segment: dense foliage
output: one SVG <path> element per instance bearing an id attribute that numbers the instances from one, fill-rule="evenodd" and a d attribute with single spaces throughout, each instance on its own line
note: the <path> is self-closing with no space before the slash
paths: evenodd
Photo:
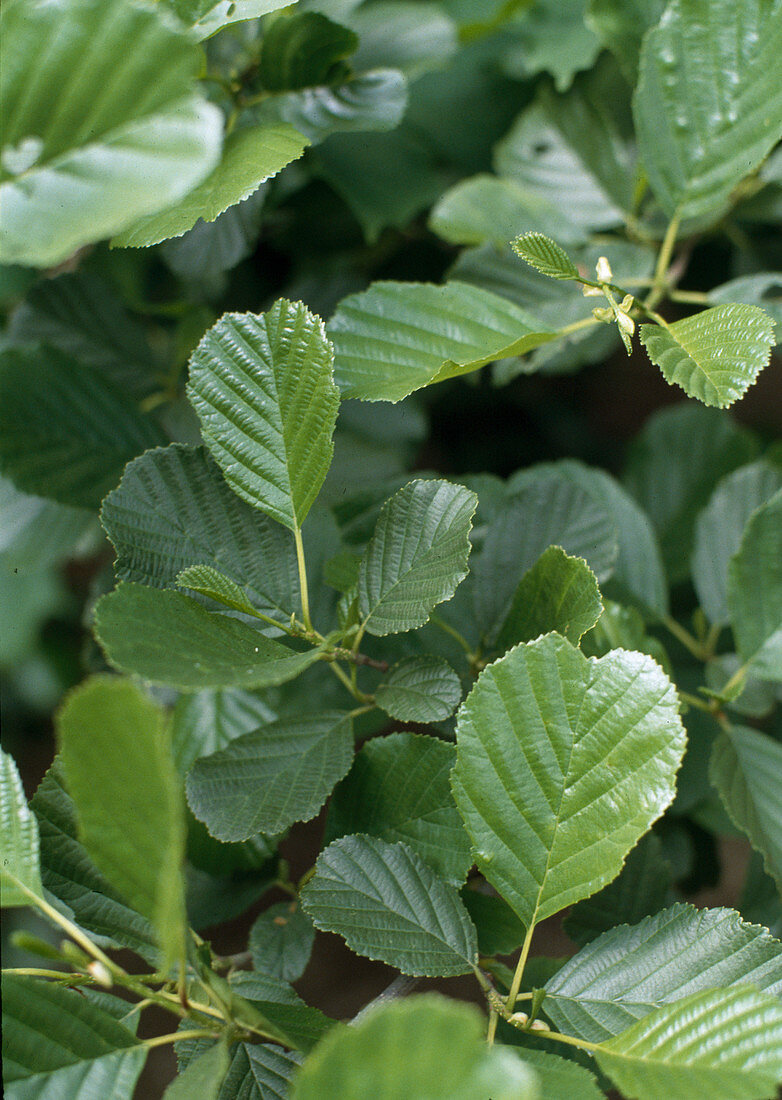
<path id="1" fill-rule="evenodd" d="M 730 412 L 769 364 L 781 318 L 778 229 L 782 203 L 782 1 L 767 0 L 311 0 L 4 0 L 0 14 L 0 300 L 7 320 L 0 347 L 0 594 L 10 622 L 0 642 L 7 747 L 0 757 L 2 905 L 43 919 L 16 925 L 3 978 L 3 1081 L 8 1098 L 132 1098 L 150 1048 L 175 1043 L 179 1072 L 165 1096 L 217 1100 L 591 1099 L 615 1089 L 629 1100 L 769 1100 L 782 1077 L 782 450 L 766 418 L 749 427 Z M 320 930 L 404 975 L 346 1027 L 296 992 Z M 610 406 L 617 376 L 677 398 L 648 418 L 623 457 L 580 405 Z M 752 845 L 737 908 L 694 906 L 694 894 L 717 880 L 726 835 Z M 55 708 L 56 757 L 28 802 L 22 784 L 32 733 Z M 283 858 L 300 825 L 322 816 L 320 851 L 301 875 Z M 254 906 L 246 953 L 221 954 L 219 926 Z M 563 912 L 570 956 L 541 956 L 535 928 Z M 428 980 L 465 975 L 486 1011 L 431 989 Z M 139 1016 L 151 1004 L 171 1013 L 169 1034 L 139 1038 Z"/>

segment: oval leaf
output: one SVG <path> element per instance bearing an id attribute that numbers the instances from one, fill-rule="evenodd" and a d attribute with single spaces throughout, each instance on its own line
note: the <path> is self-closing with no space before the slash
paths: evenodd
<path id="1" fill-rule="evenodd" d="M 416 853 L 402 843 L 389 844 L 372 836 L 356 835 L 337 840 L 324 850 L 317 860 L 315 873 L 301 892 L 302 904 L 318 929 L 339 933 L 355 953 L 384 962 L 409 975 L 450 976 L 469 972 L 477 960 L 476 932 L 456 890 L 443 881 Z"/>
<path id="2" fill-rule="evenodd" d="M 770 680 L 782 680 L 782 490 L 753 513 L 744 531 L 739 549 L 730 562 L 728 572 L 728 603 L 735 640 L 739 654 L 745 662 L 751 661 L 753 675 Z"/>
<path id="3" fill-rule="evenodd" d="M 462 691 L 460 678 L 447 662 L 434 656 L 408 657 L 396 664 L 375 693 L 376 703 L 391 716 L 401 721 L 429 723 L 443 721 L 451 715 L 461 699 Z"/>
<path id="4" fill-rule="evenodd" d="M 520 258 L 541 273 L 555 279 L 578 279 L 578 272 L 573 262 L 563 248 L 550 238 L 539 232 L 529 232 L 515 238 L 512 243 L 513 249 Z"/>
<path id="5" fill-rule="evenodd" d="M 642 654 L 617 650 L 599 659 L 588 659 L 563 638 L 551 635 L 517 647 L 485 669 L 458 714 L 457 761 L 452 780 L 456 802 L 474 843 L 478 867 L 528 926 L 595 892 L 618 874 L 627 853 L 674 798 L 676 773 L 685 748 L 685 733 L 679 717 L 676 690 L 654 660 Z"/>
<path id="6" fill-rule="evenodd" d="M 315 937 L 315 931 L 311 922 L 295 902 L 288 901 L 270 906 L 255 921 L 250 931 L 248 945 L 254 969 L 292 983 L 302 976 L 310 957 Z"/>

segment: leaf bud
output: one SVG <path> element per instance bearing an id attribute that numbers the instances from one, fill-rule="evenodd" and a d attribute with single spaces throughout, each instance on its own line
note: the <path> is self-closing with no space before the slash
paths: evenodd
<path id="1" fill-rule="evenodd" d="M 596 266 L 596 270 L 598 281 L 601 283 L 610 283 L 614 277 L 608 260 L 604 255 L 598 258 Z"/>

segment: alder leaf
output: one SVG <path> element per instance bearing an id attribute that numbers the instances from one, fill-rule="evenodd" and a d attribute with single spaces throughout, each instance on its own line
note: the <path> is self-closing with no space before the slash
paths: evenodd
<path id="1" fill-rule="evenodd" d="M 302 304 L 280 299 L 264 314 L 226 314 L 205 335 L 192 355 L 188 395 L 200 419 L 204 439 L 232 489 L 241 497 L 292 530 L 299 529 L 323 483 L 333 455 L 333 434 L 340 397 L 332 378 L 332 350 L 321 321 Z"/>
<path id="2" fill-rule="evenodd" d="M 462 693 L 461 681 L 449 663 L 432 655 L 406 658 L 396 664 L 375 691 L 376 703 L 391 716 L 401 721 L 429 723 L 443 721 L 451 715 L 461 699 Z"/>
<path id="3" fill-rule="evenodd" d="M 28 806 L 20 776 L 13 757 L 0 750 L 0 847 L 2 851 L 0 862 L 0 903 L 2 908 L 30 905 L 30 898 L 18 887 L 18 882 L 39 897 L 43 895 L 39 859 L 39 832 L 35 816 Z"/>
<path id="4" fill-rule="evenodd" d="M 699 910 L 690 905 L 676 904 L 629 927 L 624 923 L 607 931 L 581 949 L 546 984 L 545 1010 L 558 1028 L 576 1037 L 597 1043 L 618 1034 L 659 1007 L 718 986 L 733 986 L 744 982 L 774 995 L 782 994 L 782 945 L 766 929 L 744 922 L 735 910 L 720 908 Z"/>
<path id="5" fill-rule="evenodd" d="M 489 362 L 528 351 L 555 337 L 518 307 L 491 292 L 453 281 L 442 286 L 420 283 L 376 282 L 366 291 L 342 299 L 326 329 L 335 349 L 335 377 L 344 398 L 397 401 L 429 384 L 476 370 Z"/>
<path id="6" fill-rule="evenodd" d="M 281 833 L 296 821 L 307 821 L 316 815 L 335 785 L 347 772 L 352 761 L 353 745 L 352 721 L 345 713 L 335 712 L 298 717 L 272 722 L 231 741 L 226 747 L 195 762 L 187 776 L 187 799 L 195 815 L 206 824 L 212 836 L 224 841 L 245 840 L 260 832 L 272 835 Z"/>
<path id="7" fill-rule="evenodd" d="M 303 907 L 318 928 L 340 934 L 351 949 L 362 956 L 382 961 L 407 974 L 446 977 L 470 972 L 477 959 L 476 931 L 455 888 L 445 883 L 408 845 L 398 842 L 393 844 L 365 835 L 353 835 L 334 841 L 319 855 L 313 875 L 300 893 Z"/>
<path id="8" fill-rule="evenodd" d="M 512 247 L 519 257 L 542 274 L 557 279 L 576 279 L 578 275 L 577 268 L 563 248 L 550 238 L 539 232 L 529 232 L 517 237 L 512 242 Z"/>
<path id="9" fill-rule="evenodd" d="M 126 0 L 80 0 L 68 3 L 45 0 L 5 0 L 0 18 L 4 57 L 0 87 L 0 114 L 5 122 L 0 160 L 0 204 L 4 213 L 0 261 L 42 267 L 58 264 L 83 246 L 121 231 L 141 217 L 181 199 L 212 170 L 219 158 L 223 129 L 223 112 L 194 92 L 203 57 L 194 39 L 154 7 Z"/>
<path id="10" fill-rule="evenodd" d="M 251 955 L 254 969 L 288 982 L 294 982 L 302 976 L 310 957 L 315 937 L 315 931 L 311 922 L 301 910 L 296 901 L 285 901 L 271 906 L 260 914 L 253 924 L 249 934 L 248 949 Z"/>
<path id="11" fill-rule="evenodd" d="M 638 333 L 653 363 L 659 366 L 667 382 L 680 386 L 690 396 L 709 406 L 725 408 L 743 396 L 769 361 L 771 349 L 774 343 L 772 319 L 756 305 L 735 305 L 715 306 L 663 327 L 658 325 L 642 325 Z"/>
<path id="12" fill-rule="evenodd" d="M 594 1053 L 598 1064 L 624 1095 L 640 1100 L 659 1100 L 663 1096 L 676 1096 L 677 1100 L 701 1100 L 705 1094 L 714 1100 L 763 1100 L 773 1094 L 782 1075 L 782 1006 L 778 998 L 741 986 L 730 989 L 713 989 L 690 996 L 652 1012 L 621 1034 L 604 1042 Z"/>
<path id="13" fill-rule="evenodd" d="M 206 596 L 230 609 L 253 615 L 254 609 L 242 588 L 229 578 L 211 566 L 202 564 L 190 566 L 180 572 L 176 578 L 179 586 Z"/>
<path id="14" fill-rule="evenodd" d="M 779 796 L 782 779 L 782 746 L 766 734 L 743 726 L 737 726 L 723 731 L 714 742 L 709 773 L 711 781 L 718 791 L 730 818 L 749 838 L 752 844 L 762 855 L 766 871 L 775 879 L 778 888 L 782 893 L 782 807 Z"/>
<path id="15" fill-rule="evenodd" d="M 467 572 L 467 560 L 470 550 L 469 535 L 477 502 L 475 494 L 461 486 L 438 480 L 424 481 L 409 482 L 384 504 L 371 539 L 360 564 L 357 588 L 360 614 L 370 634 L 381 636 L 411 630 L 423 625 L 436 605 L 450 598 Z"/>
<path id="16" fill-rule="evenodd" d="M 782 87 L 777 77 L 777 61 L 782 51 L 782 10 L 777 1 L 742 3 L 738 9 L 735 0 L 672 0 L 659 23 L 645 36 L 641 51 L 638 82 L 634 100 L 634 113 L 641 155 L 652 190 L 668 216 L 716 218 L 728 206 L 732 190 L 761 163 L 782 135 Z"/>
<path id="17" fill-rule="evenodd" d="M 551 634 L 514 649 L 485 669 L 459 711 L 457 723 L 457 763 L 451 779 L 456 802 L 474 844 L 477 866 L 528 927 L 591 894 L 616 877 L 628 852 L 671 802 L 686 740 L 674 687 L 654 660 L 640 653 L 616 650 L 599 659 L 588 659 L 563 638 Z"/>
<path id="18" fill-rule="evenodd" d="M 230 687 L 268 687 L 283 683 L 297 676 L 321 656 L 317 648 L 297 652 L 265 636 L 243 622 L 216 612 L 209 612 L 193 599 L 172 591 L 161 591 L 141 585 L 124 582 L 113 592 L 101 597 L 95 608 L 95 633 L 111 664 L 119 669 L 155 683 L 168 684 L 183 691 Z"/>
<path id="19" fill-rule="evenodd" d="M 753 513 L 744 531 L 739 548 L 728 566 L 728 604 L 731 622 L 738 651 L 744 662 L 751 662 L 752 675 L 773 681 L 782 679 L 782 489 Z"/>

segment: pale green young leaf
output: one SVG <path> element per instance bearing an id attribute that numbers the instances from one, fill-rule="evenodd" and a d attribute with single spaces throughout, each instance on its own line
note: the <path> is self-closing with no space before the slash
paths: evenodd
<path id="1" fill-rule="evenodd" d="M 86 366 L 54 349 L 32 346 L 8 348 L 3 352 L 0 379 L 0 466 L 19 489 L 67 504 L 93 509 L 117 482 L 127 461 L 164 440 L 160 429 L 95 367 Z"/>
<path id="2" fill-rule="evenodd" d="M 315 930 L 310 920 L 301 910 L 296 901 L 288 901 L 273 905 L 263 911 L 255 921 L 250 931 L 248 945 L 254 969 L 285 981 L 294 982 L 302 976 L 311 954 L 315 936 Z"/>
<path id="3" fill-rule="evenodd" d="M 487 1047 L 484 1038 L 485 1022 L 475 1007 L 447 999 L 439 994 L 431 993 L 383 1004 L 354 1027 L 338 1026 L 325 1038 L 294 1077 L 291 1100 L 322 1100 L 329 1096 L 345 1100 L 363 1100 L 370 1095 L 379 1100 L 405 1100 L 426 1096 L 427 1100 L 472 1100 L 489 1095 L 494 1100 L 541 1100 L 537 1076 L 511 1047 Z"/>
<path id="4" fill-rule="evenodd" d="M 148 919 L 127 904 L 94 863 L 80 839 L 75 805 L 65 786 L 62 762 L 58 756 L 39 785 L 30 803 L 37 819 L 40 838 L 40 854 L 41 876 L 45 889 L 66 907 L 67 914 L 86 930 L 111 945 L 127 947 L 157 965 L 160 959 L 157 937 Z"/>
<path id="5" fill-rule="evenodd" d="M 302 305 L 281 299 L 265 314 L 226 314 L 203 338 L 192 356 L 188 394 L 201 422 L 204 438 L 232 490 L 292 530 L 300 527 L 321 487 L 333 455 L 333 433 L 340 398 L 332 377 L 332 348 L 325 335 L 323 323 Z"/>
<path id="6" fill-rule="evenodd" d="M 474 845 L 478 867 L 529 927 L 601 888 L 618 874 L 628 852 L 671 802 L 686 741 L 675 689 L 656 662 L 641 653 L 616 650 L 599 659 L 588 659 L 562 637 L 549 635 L 517 647 L 485 669 L 459 712 L 457 727 L 457 763 L 451 779 L 455 798 Z"/>
<path id="7" fill-rule="evenodd" d="M 562 220 L 559 211 L 541 195 L 530 195 L 523 187 L 512 180 L 482 173 L 459 182 L 447 190 L 435 205 L 429 219 L 430 226 L 437 235 L 452 244 L 478 245 L 490 242 L 501 248 L 517 236 L 519 226 L 532 227 L 538 231 L 535 235 L 557 233 L 567 242 L 583 240 L 583 234 Z"/>
<path id="8" fill-rule="evenodd" d="M 95 633 L 112 665 L 124 672 L 134 674 L 154 683 L 168 684 L 183 691 L 232 687 L 258 688 L 278 685 L 297 676 L 321 656 L 317 648 L 297 652 L 265 636 L 243 622 L 216 612 L 209 612 L 193 599 L 172 591 L 161 591 L 141 585 L 126 582 L 98 601 L 95 611 Z"/>
<path id="9" fill-rule="evenodd" d="M 569 961 L 546 983 L 545 1011 L 560 1030 L 587 1041 L 600 1042 L 621 1032 L 656 1009 L 717 986 L 733 986 L 744 982 L 777 997 L 782 991 L 782 944 L 764 928 L 743 922 L 736 911 L 722 908 L 698 910 L 689 905 L 677 904 L 630 927 L 622 923 L 593 940 Z"/>
<path id="10" fill-rule="evenodd" d="M 741 4 L 740 15 L 734 0 L 672 0 L 658 26 L 647 33 L 642 45 L 634 112 L 641 154 L 652 190 L 668 216 L 717 218 L 729 204 L 732 190 L 759 165 L 782 136 L 782 87 L 777 77 L 777 60 L 782 52 L 782 9 L 777 0 Z"/>
<path id="11" fill-rule="evenodd" d="M 782 680 L 782 491 L 779 491 L 752 514 L 745 528 L 738 551 L 730 561 L 728 569 L 728 607 L 738 653 L 745 662 L 751 661 L 753 675 L 770 680 Z"/>
<path id="12" fill-rule="evenodd" d="M 670 863 L 664 858 L 661 842 L 655 833 L 648 832 L 630 852 L 620 874 L 599 892 L 573 906 L 563 922 L 563 928 L 574 942 L 582 946 L 618 924 L 635 925 L 645 917 L 658 913 L 669 902 L 671 894 L 672 874 Z"/>
<path id="13" fill-rule="evenodd" d="M 438 480 L 424 481 L 409 482 L 384 504 L 359 568 L 358 589 L 359 610 L 369 633 L 380 636 L 407 631 L 423 625 L 436 605 L 450 598 L 467 572 L 467 559 L 470 552 L 469 534 L 477 502 L 476 495 L 461 486 Z"/>
<path id="14" fill-rule="evenodd" d="M 224 120 L 219 109 L 194 93 L 202 55 L 193 39 L 153 6 L 124 0 L 9 0 L 1 6 L 0 31 L 5 52 L 0 87 L 0 113 L 4 120 L 3 148 L 0 157 L 0 203 L 2 211 L 1 262 L 49 267 L 66 259 L 80 247 L 121 231 L 139 218 L 177 201 L 202 181 L 219 160 Z"/>
<path id="15" fill-rule="evenodd" d="M 454 747 L 434 737 L 404 732 L 369 740 L 356 756 L 349 774 L 336 788 L 329 807 L 325 837 L 329 841 L 349 834 L 366 833 L 389 842 L 401 841 L 414 851 L 448 882 L 458 885 L 464 881 L 471 863 L 469 840 L 455 806 L 449 783 L 449 776 L 455 760 Z"/>
<path id="16" fill-rule="evenodd" d="M 200 1100 L 218 1100 L 223 1082 L 228 1071 L 230 1062 L 227 1043 L 221 1041 L 193 1060 L 185 1070 L 174 1079 L 163 1095 L 163 1100 L 192 1100 L 195 1096 Z"/>
<path id="17" fill-rule="evenodd" d="M 347 297 L 340 303 L 326 329 L 335 349 L 335 376 L 344 398 L 398 401 L 418 389 L 438 381 L 474 371 L 495 359 L 518 355 L 552 339 L 553 335 L 518 307 L 492 293 L 454 281 L 441 286 L 419 283 L 376 282 L 367 291 Z"/>
<path id="18" fill-rule="evenodd" d="M 705 1094 L 714 1100 L 764 1100 L 773 1094 L 782 1075 L 782 1005 L 777 997 L 740 986 L 730 989 L 714 989 L 693 995 L 654 1011 L 621 1034 L 606 1041 L 594 1052 L 598 1064 L 624 1095 L 640 1100 L 658 1100 L 662 1096 L 676 1096 L 677 1100 L 701 1100 Z"/>
<path id="19" fill-rule="evenodd" d="M 558 546 L 550 546 L 540 557 L 533 567 L 525 573 L 516 589 L 507 615 L 500 629 L 495 646 L 501 653 L 520 642 L 530 641 L 542 634 L 553 631 L 565 637 L 574 645 L 578 645 L 583 634 L 594 626 L 602 612 L 602 602 L 596 578 L 583 559 L 569 556 Z"/>
<path id="20" fill-rule="evenodd" d="M 10 755 L 0 750 L 0 847 L 2 855 L 0 862 L 0 904 L 4 907 L 29 905 L 30 898 L 19 888 L 18 883 L 38 896 L 42 896 L 39 856 L 39 833 L 35 816 L 28 806 L 16 764 Z"/>
<path id="21" fill-rule="evenodd" d="M 78 818 L 80 838 L 96 866 L 133 907 L 153 922 L 167 962 L 182 957 L 185 948 L 184 863 L 185 833 L 184 801 L 181 783 L 173 764 L 163 711 L 130 682 L 106 676 L 92 678 L 70 693 L 56 720 L 63 764 Z"/>
<path id="22" fill-rule="evenodd" d="M 758 448 L 754 436 L 726 415 L 695 403 L 683 402 L 655 413 L 646 423 L 632 445 L 624 478 L 625 487 L 645 511 L 656 530 L 667 574 L 672 583 L 687 579 L 697 515 L 706 504 L 719 480 L 731 471 L 755 459 Z"/>
<path id="23" fill-rule="evenodd" d="M 74 990 L 64 988 L 59 984 L 5 972 L 2 978 L 3 1080 L 5 1100 L 32 1100 L 36 1098 L 90 1096 L 120 1100 L 131 1100 L 138 1077 L 144 1065 L 147 1051 L 131 1032 L 112 1016 Z"/>
<path id="24" fill-rule="evenodd" d="M 238 737 L 274 720 L 278 715 L 261 696 L 242 690 L 206 690 L 180 696 L 173 708 L 171 730 L 172 753 L 178 771 L 183 777 L 196 759 L 221 749 Z"/>
<path id="25" fill-rule="evenodd" d="M 405 658 L 394 666 L 375 692 L 376 703 L 391 716 L 401 721 L 430 723 L 443 721 L 451 715 L 461 699 L 462 689 L 458 675 L 448 663 L 440 658 L 431 655 Z"/>
<path id="26" fill-rule="evenodd" d="M 275 175 L 290 162 L 298 158 L 309 143 L 307 138 L 286 123 L 273 126 L 249 126 L 236 130 L 226 139 L 220 161 L 208 177 L 175 205 L 144 217 L 116 236 L 111 242 L 113 247 L 146 247 L 183 234 L 194 227 L 199 220 L 210 223 L 231 206 L 248 198 L 266 180 Z"/>
<path id="27" fill-rule="evenodd" d="M 242 588 L 229 578 L 209 565 L 200 564 L 187 567 L 178 574 L 176 580 L 180 587 L 197 592 L 227 607 L 250 615 L 254 615 L 254 609 Z"/>
<path id="28" fill-rule="evenodd" d="M 392 844 L 371 836 L 353 835 L 334 841 L 319 855 L 314 874 L 300 893 L 303 906 L 317 928 L 341 935 L 349 947 L 358 954 L 384 962 L 409 975 L 450 976 L 469 972 L 477 960 L 476 932 L 455 888 L 446 883 L 408 846 L 400 842 Z"/>
<path id="29" fill-rule="evenodd" d="M 705 508 L 697 518 L 692 558 L 692 571 L 693 581 L 701 606 L 712 624 L 723 626 L 730 622 L 730 612 L 728 604 L 728 574 L 730 560 L 739 550 L 746 525 L 753 513 L 782 487 L 782 470 L 766 461 L 759 461 L 734 471 L 720 482 Z M 757 582 L 757 577 L 753 576 L 753 583 Z"/>
<path id="30" fill-rule="evenodd" d="M 288 531 L 238 497 L 229 487 L 206 449 L 174 444 L 145 453 L 128 465 L 118 487 L 105 498 L 101 514 L 102 523 L 117 552 L 115 572 L 118 579 L 159 587 L 175 587 L 178 573 L 189 566 L 207 562 L 241 586 L 256 609 L 286 624 L 292 612 L 301 613 L 294 540 Z"/>
<path id="31" fill-rule="evenodd" d="M 224 841 L 244 840 L 260 832 L 272 835 L 280 833 L 296 821 L 306 821 L 316 815 L 335 785 L 349 770 L 353 751 L 352 721 L 343 713 L 334 712 L 276 721 L 231 741 L 226 747 L 196 761 L 187 776 L 187 797 L 192 810 L 207 826 L 212 836 Z"/>
<path id="32" fill-rule="evenodd" d="M 774 344 L 773 323 L 768 315 L 757 306 L 732 304 L 712 307 L 664 327 L 657 325 L 642 325 L 638 333 L 653 363 L 659 366 L 666 380 L 681 387 L 688 395 L 710 406 L 725 408 L 743 396 L 769 361 L 771 349 Z"/>
<path id="33" fill-rule="evenodd" d="M 773 877 L 782 893 L 782 806 L 779 795 L 782 778 L 782 746 L 768 735 L 744 726 L 737 726 L 723 731 L 714 742 L 709 774 L 731 819 L 749 838 L 754 848 L 762 854 L 766 871 Z"/>
<path id="34" fill-rule="evenodd" d="M 571 280 L 578 277 L 577 268 L 563 248 L 550 238 L 539 232 L 527 232 L 512 240 L 512 248 L 521 259 L 542 274 L 557 279 Z"/>

